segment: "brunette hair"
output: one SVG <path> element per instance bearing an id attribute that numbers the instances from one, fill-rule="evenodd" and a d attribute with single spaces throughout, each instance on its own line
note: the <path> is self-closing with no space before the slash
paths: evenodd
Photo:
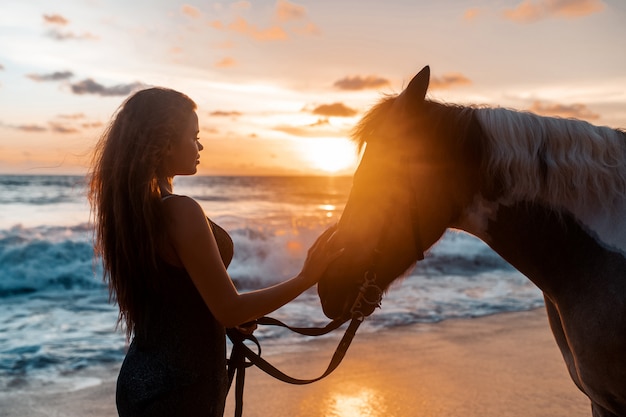
<path id="1" fill-rule="evenodd" d="M 179 139 L 190 114 L 196 109 L 196 104 L 187 96 L 174 90 L 163 88 L 151 88 L 137 92 L 131 96 L 120 106 L 95 147 L 89 181 L 89 197 L 94 225 L 94 248 L 96 256 L 102 256 L 103 278 L 108 285 L 111 299 L 117 302 L 120 310 L 117 324 L 124 324 L 128 338 L 143 321 L 147 289 L 158 287 L 157 251 L 165 242 L 165 233 L 160 199 L 161 195 L 158 182 L 161 163 L 170 143 Z"/>

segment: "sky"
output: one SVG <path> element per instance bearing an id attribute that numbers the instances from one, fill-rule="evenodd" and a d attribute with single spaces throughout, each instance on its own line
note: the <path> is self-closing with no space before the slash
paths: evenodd
<path id="1" fill-rule="evenodd" d="M 201 140 L 204 146 L 198 173 L 205 175 L 351 175 L 359 160 L 350 139 L 350 129 L 369 108 L 386 95 L 399 93 L 425 64 L 431 67 L 429 98 L 450 103 L 501 106 L 550 116 L 573 117 L 616 128 L 626 128 L 626 2 L 622 0 L 261 0 L 257 1 L 93 0 L 0 0 L 0 174 L 81 174 L 88 172 L 92 148 L 121 102 L 133 91 L 159 85 L 187 93 L 198 105 Z"/>

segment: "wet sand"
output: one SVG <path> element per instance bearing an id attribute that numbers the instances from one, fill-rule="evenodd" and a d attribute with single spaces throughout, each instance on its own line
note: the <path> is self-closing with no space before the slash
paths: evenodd
<path id="1" fill-rule="evenodd" d="M 464 320 L 450 320 L 436 324 L 419 324 L 380 331 L 375 334 L 358 334 L 343 362 L 335 372 L 324 380 L 306 386 L 294 386 L 277 381 L 255 368 L 249 369 L 246 375 L 244 417 L 418 417 L 425 416 L 484 417 L 494 416 L 556 417 L 582 417 L 591 415 L 589 402 L 569 378 L 566 368 L 550 332 L 544 309 L 525 312 L 499 314 L 478 319 Z M 34 392 L 28 390 L 0 393 L 0 417 L 77 416 L 116 416 L 114 398 L 116 369 L 112 368 L 98 373 L 104 382 L 99 385 L 71 392 L 51 393 L 44 389 Z M 325 369 L 340 335 L 330 340 L 316 340 L 297 345 L 291 353 L 274 354 L 269 347 L 264 350 L 264 357 L 287 373 L 298 378 L 316 377 Z M 234 416 L 234 400 L 231 393 L 228 399 L 226 416 Z"/>

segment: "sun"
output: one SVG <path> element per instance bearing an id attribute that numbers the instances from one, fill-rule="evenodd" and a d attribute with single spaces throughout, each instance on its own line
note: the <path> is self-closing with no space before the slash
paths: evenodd
<path id="1" fill-rule="evenodd" d="M 356 167 L 357 157 L 356 146 L 346 138 L 317 138 L 308 140 L 303 149 L 304 156 L 311 164 L 313 168 L 331 174 L 350 169 Z"/>

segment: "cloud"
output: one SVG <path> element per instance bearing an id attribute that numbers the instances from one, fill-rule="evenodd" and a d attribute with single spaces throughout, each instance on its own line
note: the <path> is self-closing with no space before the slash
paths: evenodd
<path id="1" fill-rule="evenodd" d="M 564 18 L 568 19 L 577 18 L 593 14 L 602 11 L 605 7 L 603 0 L 525 0 L 512 9 L 506 9 L 503 13 L 504 18 L 520 23 L 529 23 L 549 18 Z"/>
<path id="2" fill-rule="evenodd" d="M 476 8 L 472 8 L 465 11 L 463 16 L 463 20 L 471 21 L 476 19 L 482 12 L 480 9 Z"/>
<path id="3" fill-rule="evenodd" d="M 61 119 L 72 120 L 84 119 L 86 117 L 84 113 L 75 113 L 73 114 L 61 114 L 57 116 L 57 117 Z"/>
<path id="4" fill-rule="evenodd" d="M 193 6 L 186 4 L 185 4 L 181 7 L 181 11 L 184 15 L 194 19 L 197 18 L 201 17 L 202 14 L 200 10 Z"/>
<path id="5" fill-rule="evenodd" d="M 232 49 L 234 48 L 236 44 L 231 40 L 224 40 L 226 41 L 217 42 L 212 44 L 212 47 L 215 49 Z"/>
<path id="6" fill-rule="evenodd" d="M 286 0 L 278 0 L 276 7 L 276 16 L 279 21 L 283 22 L 287 21 L 304 19 L 307 13 L 305 7 L 290 2 Z"/>
<path id="7" fill-rule="evenodd" d="M 231 8 L 234 10 L 247 10 L 251 8 L 251 3 L 252 2 L 243 0 L 241 1 L 237 1 L 231 4 Z"/>
<path id="8" fill-rule="evenodd" d="M 98 121 L 94 122 L 90 122 L 82 123 L 79 125 L 83 128 L 88 129 L 96 128 L 100 128 L 104 125 L 102 122 Z"/>
<path id="9" fill-rule="evenodd" d="M 73 93 L 78 95 L 93 94 L 103 96 L 125 96 L 136 90 L 146 87 L 144 83 L 137 82 L 129 84 L 122 84 L 109 87 L 106 87 L 98 83 L 92 79 L 89 78 L 70 85 Z"/>
<path id="10" fill-rule="evenodd" d="M 237 63 L 235 59 L 231 57 L 226 57 L 222 59 L 216 62 L 215 61 L 214 67 L 219 68 L 229 68 L 233 67 L 237 65 Z"/>
<path id="11" fill-rule="evenodd" d="M 309 126 L 294 126 L 280 125 L 282 126 L 277 126 L 272 129 L 281 132 L 286 133 L 290 135 L 302 137 L 312 137 L 318 135 L 312 131 Z"/>
<path id="12" fill-rule="evenodd" d="M 237 111 L 224 111 L 218 110 L 209 113 L 210 116 L 221 117 L 237 117 L 242 115 L 243 114 Z"/>
<path id="13" fill-rule="evenodd" d="M 201 132 L 206 133 L 204 134 L 214 135 L 219 133 L 219 131 L 217 128 L 213 127 L 201 127 Z"/>
<path id="14" fill-rule="evenodd" d="M 382 87 L 390 84 L 389 80 L 377 76 L 372 75 L 364 77 L 359 76 L 349 77 L 349 76 L 334 82 L 334 86 L 340 89 L 345 90 L 354 90 L 373 89 Z"/>
<path id="15" fill-rule="evenodd" d="M 209 22 L 208 21 L 208 25 L 213 28 L 219 30 L 225 30 L 226 28 L 224 24 L 219 20 L 214 20 Z"/>
<path id="16" fill-rule="evenodd" d="M 254 39 L 261 41 L 287 40 L 286 39 L 290 38 L 285 30 L 278 26 L 274 26 L 267 29 L 261 30 L 254 30 L 251 34 Z"/>
<path id="17" fill-rule="evenodd" d="M 223 31 L 228 31 L 254 39 L 258 41 L 283 41 L 290 38 L 290 34 L 301 35 L 317 35 L 321 33 L 319 28 L 313 23 L 308 21 L 306 8 L 300 5 L 284 0 L 278 0 L 275 7 L 273 18 L 274 23 L 265 28 L 260 27 L 251 23 L 246 19 L 237 13 L 235 18 L 229 23 L 218 20 L 207 21 L 207 25 L 215 29 Z M 230 8 L 236 12 L 252 8 L 252 3 L 247 1 L 234 3 Z"/>
<path id="18" fill-rule="evenodd" d="M 316 122 L 310 125 L 312 127 L 317 127 L 321 126 L 330 125 L 330 122 L 328 118 L 319 118 Z"/>
<path id="19" fill-rule="evenodd" d="M 461 74 L 457 73 L 450 73 L 444 75 L 440 77 L 431 77 L 429 85 L 429 88 L 434 89 L 446 89 L 458 86 L 464 85 L 468 85 L 472 84 L 471 80 L 470 80 Z"/>
<path id="20" fill-rule="evenodd" d="M 71 126 L 66 125 L 56 122 L 50 122 L 50 130 L 55 133 L 68 134 L 78 133 L 80 131 L 79 130 Z"/>
<path id="21" fill-rule="evenodd" d="M 278 0 L 276 4 L 275 17 L 279 23 L 287 25 L 292 33 L 302 36 L 320 35 L 321 31 L 317 25 L 310 21 L 307 15 L 307 9 L 303 6 L 284 0 Z"/>
<path id="22" fill-rule="evenodd" d="M 331 117 L 351 117 L 357 114 L 357 111 L 344 105 L 343 103 L 337 102 L 338 103 L 320 105 L 313 109 L 311 113 L 322 116 Z"/>
<path id="23" fill-rule="evenodd" d="M 272 129 L 294 136 L 312 138 L 343 136 L 348 136 L 350 133 L 341 129 L 338 130 L 330 125 L 328 118 L 324 117 L 325 118 L 319 118 L 316 122 L 306 125 L 295 126 L 289 125 L 282 125 L 276 126 Z"/>
<path id="24" fill-rule="evenodd" d="M 39 82 L 56 81 L 65 80 L 71 78 L 74 74 L 70 71 L 54 71 L 56 72 L 45 74 L 27 74 L 26 77 L 34 81 Z"/>
<path id="25" fill-rule="evenodd" d="M 79 133 L 84 129 L 102 128 L 104 124 L 99 121 L 88 121 L 84 113 L 75 113 L 73 114 L 61 114 L 56 116 L 57 120 L 49 121 L 47 125 L 37 124 L 29 124 L 11 125 L 0 122 L 0 125 L 5 127 L 23 132 L 32 133 L 38 133 L 49 132 L 63 134 L 72 134 Z"/>
<path id="26" fill-rule="evenodd" d="M 27 124 L 29 125 L 23 125 L 11 126 L 14 128 L 21 131 L 26 132 L 44 132 L 48 130 L 46 127 L 39 125 L 31 124 Z"/>
<path id="27" fill-rule="evenodd" d="M 64 26 L 70 23 L 69 22 L 69 21 L 64 17 L 58 14 L 45 14 L 43 15 L 44 21 L 45 23 L 55 25 Z"/>
<path id="28" fill-rule="evenodd" d="M 71 31 L 67 31 L 63 32 L 57 29 L 52 29 L 48 31 L 47 30 L 46 35 L 51 38 L 59 41 L 72 40 L 95 40 L 99 39 L 98 36 L 92 34 L 88 32 L 85 32 L 81 34 L 77 34 Z"/>
<path id="29" fill-rule="evenodd" d="M 293 136 L 304 137 L 320 137 L 320 132 L 314 128 L 318 126 L 317 123 L 312 125 L 298 126 L 293 126 L 283 125 L 274 127 L 274 130 L 281 132 L 286 133 Z"/>
<path id="30" fill-rule="evenodd" d="M 598 119 L 600 116 L 592 111 L 583 104 L 577 103 L 568 105 L 556 103 L 548 103 L 537 100 L 533 102 L 532 106 L 530 107 L 530 111 L 541 115 L 568 118 L 572 118 L 590 120 Z"/>
<path id="31" fill-rule="evenodd" d="M 48 25 L 55 26 L 46 32 L 46 36 L 47 36 L 53 39 L 62 41 L 71 39 L 80 40 L 95 40 L 99 37 L 88 32 L 85 32 L 81 34 L 77 34 L 71 31 L 62 31 L 59 27 L 63 26 L 67 26 L 70 22 L 66 18 L 58 14 L 51 14 L 53 15 L 43 14 L 44 24 Z"/>
<path id="32" fill-rule="evenodd" d="M 287 34 L 280 26 L 274 26 L 267 29 L 260 29 L 254 25 L 248 23 L 248 21 L 241 17 L 237 17 L 233 22 L 226 27 L 229 30 L 240 34 L 245 35 L 257 40 L 262 41 L 285 40 L 289 38 Z"/>
<path id="33" fill-rule="evenodd" d="M 304 25 L 305 26 L 298 27 L 294 27 L 293 29 L 294 33 L 301 35 L 320 35 L 321 31 L 318 26 L 313 23 L 309 22 Z"/>

